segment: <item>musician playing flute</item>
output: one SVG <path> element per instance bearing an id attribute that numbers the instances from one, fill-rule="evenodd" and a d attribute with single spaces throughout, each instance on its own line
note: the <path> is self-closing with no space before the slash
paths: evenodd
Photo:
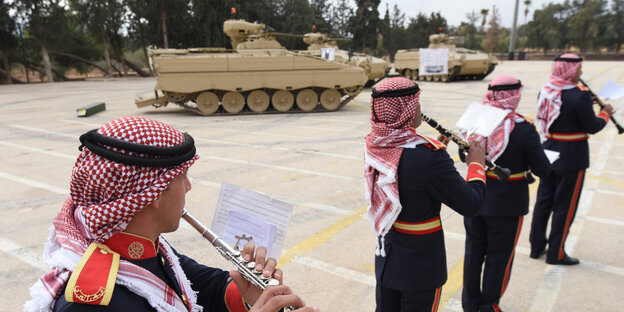
<path id="1" fill-rule="evenodd" d="M 530 257 L 536 259 L 545 252 L 547 246 L 546 262 L 550 264 L 573 265 L 580 263 L 578 259 L 570 256 L 565 252 L 565 242 L 576 213 L 585 175 L 585 171 L 589 166 L 589 149 L 588 142 L 589 134 L 595 134 L 604 128 L 614 111 L 612 105 L 606 104 L 596 117 L 592 107 L 593 101 L 587 88 L 577 85 L 582 73 L 582 58 L 574 54 L 564 54 L 556 58 L 550 80 L 542 89 L 539 96 L 536 122 L 538 129 L 545 138 L 544 149 L 560 152 L 559 157 L 552 165 L 552 172 L 540 180 L 531 227 L 530 238 L 531 248 Z M 546 237 L 546 227 L 552 213 L 551 232 Z"/>
<path id="2" fill-rule="evenodd" d="M 510 169 L 512 173 L 507 181 L 499 181 L 494 173 L 487 171 L 487 195 L 484 204 L 475 217 L 464 217 L 466 234 L 462 299 L 462 304 L 464 312 L 500 312 L 499 303 L 509 283 L 515 250 L 523 223 L 523 216 L 528 213 L 529 201 L 528 183 L 526 178 L 530 171 L 541 177 L 547 175 L 550 169 L 550 163 L 541 146 L 539 135 L 533 125 L 515 111 L 521 99 L 522 83 L 517 79 L 508 75 L 502 75 L 493 79 L 483 99 L 483 104 L 505 110 L 509 113 L 487 138 L 475 135 L 474 139 L 485 145 L 489 158 L 499 166 Z"/>
<path id="3" fill-rule="evenodd" d="M 437 311 L 442 287 L 447 278 L 446 256 L 440 214 L 442 202 L 462 215 L 472 216 L 477 212 L 485 197 L 484 149 L 477 141 L 470 142 L 470 151 L 466 157 L 469 167 L 466 180 L 459 175 L 442 141 L 449 141 L 442 136 L 436 140 L 419 135 L 410 129 L 420 126 L 421 114 L 419 99 L 420 91 L 418 85 L 404 77 L 387 78 L 373 88 L 371 116 L 371 132 L 366 136 L 365 165 L 366 197 L 369 205 L 368 216 L 377 235 L 377 243 L 375 256 L 376 292 L 376 311 L 393 311 L 428 312 Z"/>
<path id="4" fill-rule="evenodd" d="M 138 117 L 125 117 L 110 121 L 98 129 L 90 131 L 81 136 L 81 152 L 73 167 L 68 198 L 55 219 L 44 253 L 44 259 L 52 268 L 29 290 L 33 299 L 25 304 L 24 311 L 203 311 L 248 311 L 248 305 L 252 305 L 251 311 L 277 311 L 284 306 L 304 306 L 304 302 L 285 285 L 269 287 L 264 291 L 252 285 L 236 271 L 229 272 L 199 264 L 192 259 L 176 251 L 160 234 L 177 230 L 185 203 L 185 195 L 191 188 L 186 172 L 198 158 L 192 138 L 168 125 L 154 120 Z M 266 257 L 266 249 L 249 243 L 243 248 L 243 258 L 256 262 L 256 269 L 262 271 L 264 276 L 282 280 L 282 271 L 276 268 L 276 259 Z M 311 306 L 297 311 L 315 311 Z"/>

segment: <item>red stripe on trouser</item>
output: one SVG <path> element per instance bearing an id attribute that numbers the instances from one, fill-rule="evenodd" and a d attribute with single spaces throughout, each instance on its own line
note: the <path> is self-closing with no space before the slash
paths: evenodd
<path id="1" fill-rule="evenodd" d="M 440 300 L 441 291 L 442 287 L 440 287 L 436 289 L 435 299 L 433 304 L 432 307 L 431 312 L 437 312 Z"/>
<path id="2" fill-rule="evenodd" d="M 515 249 L 517 245 L 521 231 L 523 222 L 523 216 L 519 216 L 519 220 L 516 232 L 513 249 L 509 258 L 507 264 L 503 281 L 502 289 L 501 293 L 500 298 L 502 298 L 504 294 L 509 281 L 510 274 L 512 262 L 515 254 Z M 496 308 L 498 308 L 497 304 L 496 306 L 495 304 Z"/>
<path id="3" fill-rule="evenodd" d="M 563 233 L 562 234 L 562 239 L 560 244 L 559 251 L 558 259 L 560 260 L 564 258 L 564 244 L 568 234 L 570 225 L 572 221 L 576 207 L 576 204 L 580 194 L 580 188 L 584 172 L 584 170 L 580 170 L 578 175 L 570 205 Z"/>
<path id="4" fill-rule="evenodd" d="M 493 304 L 493 306 L 492 306 L 495 312 L 500 312 L 500 306 L 499 308 L 498 304 Z"/>

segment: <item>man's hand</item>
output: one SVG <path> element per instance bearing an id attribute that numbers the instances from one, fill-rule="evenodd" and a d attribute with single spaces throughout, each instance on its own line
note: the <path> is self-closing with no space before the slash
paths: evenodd
<path id="1" fill-rule="evenodd" d="M 437 139 L 437 141 L 438 141 L 444 144 L 444 145 L 448 145 L 448 143 L 449 143 L 451 139 L 450 138 L 445 136 L 441 134 L 440 134 Z"/>
<path id="2" fill-rule="evenodd" d="M 612 116 L 615 112 L 612 105 L 608 104 L 604 104 L 606 105 L 601 109 L 610 116 Z"/>
<path id="3" fill-rule="evenodd" d="M 261 295 L 253 306 L 250 312 L 276 312 L 281 310 L 283 307 L 292 307 L 290 306 L 303 307 L 293 311 L 300 312 L 317 312 L 320 310 L 316 307 L 305 307 L 305 302 L 295 294 L 291 290 L 288 286 L 280 285 L 276 286 L 267 287 L 265 291 Z"/>
<path id="4" fill-rule="evenodd" d="M 466 164 L 471 164 L 469 163 L 475 162 L 479 163 L 485 167 L 485 150 L 483 146 L 477 141 L 474 140 L 469 142 L 470 146 L 469 147 L 469 151 L 466 157 Z"/>
<path id="5" fill-rule="evenodd" d="M 295 311 L 300 312 L 318 312 L 318 308 L 314 307 L 306 307 L 304 302 L 286 286 L 282 285 L 283 271 L 276 268 L 277 263 L 274 258 L 267 258 L 267 252 L 266 248 L 261 246 L 256 249 L 254 242 L 247 242 L 243 248 L 242 255 L 245 261 L 252 261 L 256 263 L 255 270 L 260 271 L 264 277 L 271 277 L 279 281 L 280 286 L 267 287 L 265 291 L 257 287 L 245 279 L 238 271 L 234 270 L 229 272 L 230 276 L 238 288 L 245 302 L 253 306 L 251 311 L 258 312 L 275 312 L 284 307 L 292 306 L 303 307 Z"/>

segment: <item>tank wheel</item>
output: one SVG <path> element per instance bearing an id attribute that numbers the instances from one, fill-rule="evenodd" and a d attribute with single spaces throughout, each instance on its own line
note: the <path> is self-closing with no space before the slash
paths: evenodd
<path id="1" fill-rule="evenodd" d="M 314 110 L 318 103 L 318 97 L 316 93 L 311 89 L 306 89 L 299 91 L 296 97 L 296 103 L 299 108 L 304 111 L 308 112 Z"/>
<path id="2" fill-rule="evenodd" d="M 450 76 L 448 75 L 442 75 L 441 80 L 442 82 L 446 82 L 450 81 Z"/>
<path id="3" fill-rule="evenodd" d="M 403 73 L 404 77 L 405 77 L 409 79 L 411 79 L 412 75 L 412 70 L 408 69 L 405 69 Z"/>
<path id="4" fill-rule="evenodd" d="M 320 100 L 321 106 L 328 111 L 334 111 L 338 109 L 341 103 L 340 104 L 341 96 L 340 94 L 337 90 L 333 89 L 326 89 L 321 93 Z"/>
<path id="5" fill-rule="evenodd" d="M 294 103 L 294 98 L 291 92 L 290 91 L 282 90 L 277 90 L 272 96 L 272 104 L 275 109 L 280 112 L 284 112 L 288 111 L 293 107 Z"/>
<path id="6" fill-rule="evenodd" d="M 417 80 L 422 81 L 426 80 L 425 79 L 425 76 L 419 75 Z"/>
<path id="7" fill-rule="evenodd" d="M 188 100 L 188 96 L 186 93 L 170 92 L 166 92 L 166 95 L 169 102 L 181 104 L 186 103 Z"/>
<path id="8" fill-rule="evenodd" d="M 416 69 L 412 71 L 411 79 L 414 80 L 419 80 L 419 74 L 418 76 L 419 69 Z"/>
<path id="9" fill-rule="evenodd" d="M 442 78 L 441 75 L 435 75 L 434 77 L 433 75 L 433 80 L 437 82 L 440 82 Z"/>
<path id="10" fill-rule="evenodd" d="M 426 81 L 432 81 L 433 79 L 433 75 L 426 75 L 425 78 Z"/>
<path id="11" fill-rule="evenodd" d="M 255 90 L 250 93 L 247 97 L 247 104 L 250 109 L 256 113 L 260 113 L 264 111 L 268 108 L 270 103 L 270 99 L 267 93 L 261 90 Z"/>
<path id="12" fill-rule="evenodd" d="M 218 110 L 219 106 L 219 100 L 216 94 L 212 92 L 203 92 L 197 97 L 196 102 L 198 108 L 201 114 L 210 115 L 214 114 Z"/>
<path id="13" fill-rule="evenodd" d="M 352 96 L 354 97 L 358 95 L 362 89 L 362 86 L 355 86 L 353 87 L 349 87 L 344 89 L 347 95 Z"/>
<path id="14" fill-rule="evenodd" d="M 236 114 L 240 112 L 244 108 L 245 102 L 244 98 L 242 94 L 238 92 L 232 91 L 225 93 L 222 99 L 222 104 L 224 108 L 228 113 L 232 114 Z"/>

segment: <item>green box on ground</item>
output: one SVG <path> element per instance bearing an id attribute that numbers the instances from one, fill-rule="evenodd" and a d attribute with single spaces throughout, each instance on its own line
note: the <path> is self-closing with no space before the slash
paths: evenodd
<path id="1" fill-rule="evenodd" d="M 99 103 L 94 103 L 77 109 L 77 116 L 80 117 L 86 117 L 105 110 L 105 103 L 103 102 L 97 102 Z"/>

